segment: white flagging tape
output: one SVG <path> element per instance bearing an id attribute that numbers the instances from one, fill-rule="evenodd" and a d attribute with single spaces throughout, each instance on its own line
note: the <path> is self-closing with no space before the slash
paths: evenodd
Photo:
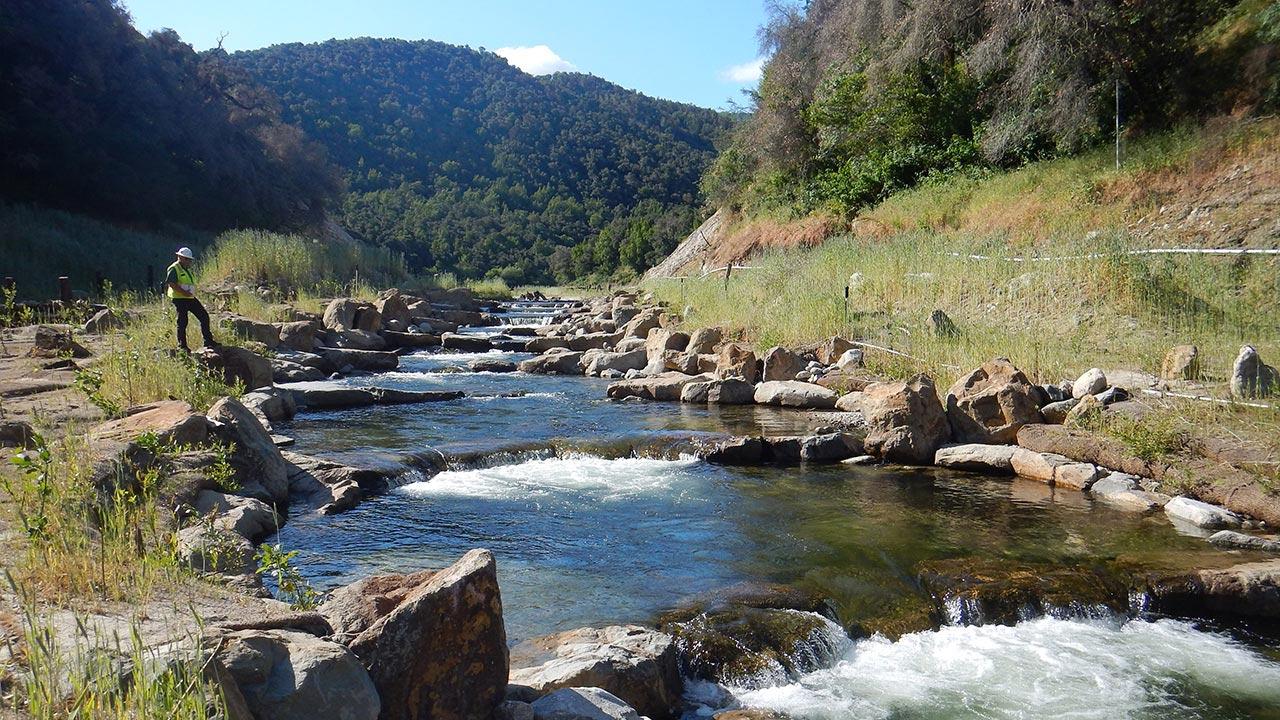
<path id="1" fill-rule="evenodd" d="M 992 256 L 976 254 L 948 253 L 949 256 L 977 260 L 998 260 L 1017 263 L 1099 259 L 1120 256 L 1159 255 L 1219 255 L 1228 256 L 1251 255 L 1280 255 L 1280 249 L 1230 248 L 1151 248 L 1153 249 L 1123 251 L 1107 253 L 1094 253 L 1065 256 L 1038 256 L 1026 257 L 1018 256 L 1010 257 Z"/>
<path id="2" fill-rule="evenodd" d="M 889 348 L 876 345 L 862 341 L 850 341 L 853 345 L 879 351 L 906 358 L 922 364 L 927 364 L 926 360 Z M 960 370 L 959 366 L 940 363 L 941 366 L 950 369 Z"/>
<path id="3" fill-rule="evenodd" d="M 1169 397 L 1210 402 L 1228 405 L 1236 405 L 1246 407 L 1264 409 L 1280 409 L 1280 406 L 1271 405 L 1265 403 L 1247 402 L 1229 399 L 1213 398 L 1213 397 L 1163 391 L 1148 388 L 1141 390 L 1144 394 L 1161 397 Z"/>

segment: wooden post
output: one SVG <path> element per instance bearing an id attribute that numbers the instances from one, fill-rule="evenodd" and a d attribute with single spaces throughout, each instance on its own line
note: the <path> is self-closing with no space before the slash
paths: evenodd
<path id="1" fill-rule="evenodd" d="M 101 270 L 96 270 L 95 272 L 94 287 L 96 295 L 99 298 L 104 297 L 106 290 L 106 280 Z"/>
<path id="2" fill-rule="evenodd" d="M 72 291 L 69 277 L 65 276 L 59 276 L 57 282 L 58 282 L 59 298 L 64 304 L 70 304 L 72 301 Z"/>
<path id="3" fill-rule="evenodd" d="M 729 285 L 729 281 L 732 270 L 734 265 L 732 261 L 725 267 L 724 291 L 727 293 Z"/>

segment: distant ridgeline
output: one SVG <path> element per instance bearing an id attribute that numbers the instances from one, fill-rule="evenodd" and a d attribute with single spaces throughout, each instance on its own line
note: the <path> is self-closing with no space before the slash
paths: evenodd
<path id="1" fill-rule="evenodd" d="M 462 277 L 498 276 L 510 283 L 561 281 L 593 273 L 608 274 L 620 268 L 641 271 L 662 259 L 700 221 L 698 180 L 715 156 L 714 141 L 732 126 L 730 116 L 702 108 L 651 98 L 588 75 L 568 73 L 533 78 L 491 52 L 427 41 L 356 39 L 305 45 L 289 44 L 233 54 L 232 60 L 281 99 L 284 118 L 327 147 L 329 157 L 345 170 L 349 193 L 338 217 L 343 224 L 368 241 L 404 252 L 411 268 L 431 272 L 451 271 Z"/>

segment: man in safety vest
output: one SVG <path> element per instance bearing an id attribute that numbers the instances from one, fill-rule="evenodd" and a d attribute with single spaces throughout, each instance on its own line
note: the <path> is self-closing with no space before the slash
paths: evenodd
<path id="1" fill-rule="evenodd" d="M 211 333 L 209 316 L 205 308 L 195 295 L 195 279 L 191 267 L 194 257 L 192 252 L 187 246 L 176 250 L 176 261 L 168 267 L 165 284 L 167 296 L 171 299 L 177 314 L 177 338 L 179 348 L 185 352 L 190 353 L 186 338 L 189 312 L 200 322 L 204 345 L 209 348 L 218 346 Z"/>

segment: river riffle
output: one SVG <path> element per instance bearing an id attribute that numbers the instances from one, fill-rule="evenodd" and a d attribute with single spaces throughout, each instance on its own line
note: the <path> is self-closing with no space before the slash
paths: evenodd
<path id="1" fill-rule="evenodd" d="M 437 449 L 451 459 L 448 469 L 430 476 L 409 470 L 392 491 L 339 516 L 304 515 L 290 519 L 277 540 L 300 552 L 299 565 L 319 588 L 332 588 L 372 573 L 442 567 L 473 547 L 489 547 L 498 558 L 508 636 L 513 641 L 586 625 L 648 622 L 689 596 L 744 581 L 780 583 L 815 590 L 832 599 L 844 625 L 900 612 L 908 617 L 902 637 L 844 641 L 822 670 L 735 693 L 743 703 L 803 717 L 1272 717 L 1280 705 L 1280 668 L 1274 646 L 1241 630 L 1219 631 L 1179 620 L 1142 617 L 1140 612 L 1069 612 L 1060 617 L 1029 617 L 1015 625 L 946 625 L 939 630 L 915 630 L 910 615 L 924 603 L 918 569 L 931 561 L 1034 568 L 1114 566 L 1166 569 L 1225 565 L 1255 558 L 1246 552 L 1227 553 L 1179 531 L 1164 518 L 1116 511 L 1075 492 L 1026 481 L 931 469 L 803 465 L 790 467 L 726 468 L 681 455 L 675 438 L 705 433 L 793 434 L 811 430 L 821 420 L 806 413 L 772 409 L 606 401 L 605 381 L 589 378 L 465 372 L 474 355 L 436 352 L 405 356 L 398 372 L 334 382 L 403 388 L 464 390 L 468 397 L 453 402 L 309 413 L 278 427 L 306 452 L 350 461 Z M 484 358 L 521 359 L 525 355 L 491 352 Z"/>

